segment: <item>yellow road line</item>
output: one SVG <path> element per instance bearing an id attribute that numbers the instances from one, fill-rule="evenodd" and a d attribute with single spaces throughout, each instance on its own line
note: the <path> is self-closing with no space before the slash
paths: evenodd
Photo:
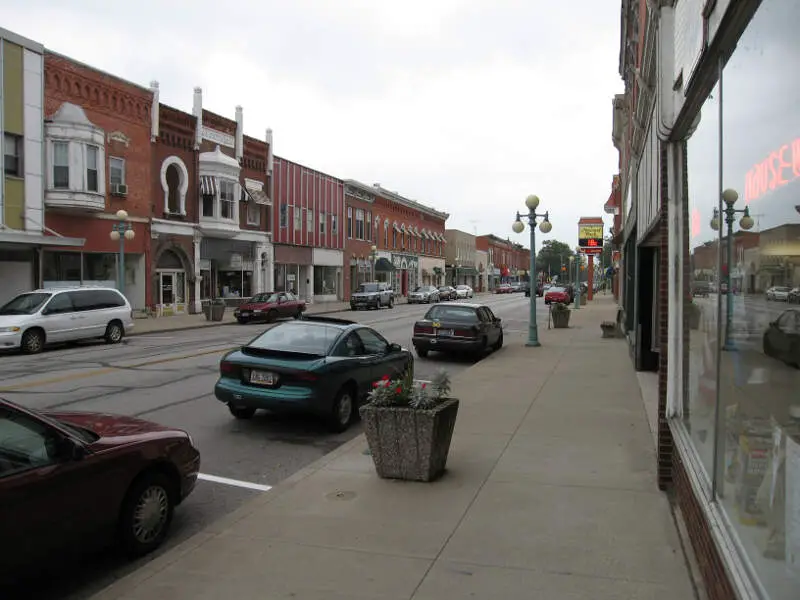
<path id="1" fill-rule="evenodd" d="M 132 369 L 178 361 L 202 356 L 227 352 L 238 347 L 224 349 L 206 350 L 191 354 L 170 357 L 150 360 L 130 365 L 124 365 L 116 367 L 108 367 L 50 378 L 26 382 L 0 388 L 0 393 L 72 381 L 98 376 L 121 370 Z"/>

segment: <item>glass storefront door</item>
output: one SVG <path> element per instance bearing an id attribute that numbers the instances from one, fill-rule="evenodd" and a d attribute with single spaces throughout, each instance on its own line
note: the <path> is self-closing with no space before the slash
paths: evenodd
<path id="1" fill-rule="evenodd" d="M 159 270 L 157 274 L 159 288 L 158 293 L 159 302 L 158 307 L 158 312 L 160 315 L 167 316 L 174 314 L 182 314 L 186 313 L 186 278 L 184 270 Z"/>

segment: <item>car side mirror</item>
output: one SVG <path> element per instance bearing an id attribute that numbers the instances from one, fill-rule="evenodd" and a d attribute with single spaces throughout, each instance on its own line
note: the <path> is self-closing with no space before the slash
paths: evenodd
<path id="1" fill-rule="evenodd" d="M 81 445 L 68 438 L 61 438 L 58 443 L 57 450 L 59 457 L 68 461 L 78 461 L 83 459 L 86 454 L 85 448 Z"/>
<path id="2" fill-rule="evenodd" d="M 403 349 L 402 348 L 399 344 L 394 343 L 390 343 L 392 344 L 389 344 L 387 349 L 387 353 L 392 353 L 399 352 Z"/>

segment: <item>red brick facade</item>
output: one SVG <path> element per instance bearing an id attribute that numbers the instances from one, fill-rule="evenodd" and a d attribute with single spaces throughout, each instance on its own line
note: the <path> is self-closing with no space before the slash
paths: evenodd
<path id="1" fill-rule="evenodd" d="M 103 130 L 105 139 L 104 183 L 105 205 L 103 211 L 91 213 L 77 208 L 55 208 L 48 206 L 45 198 L 45 226 L 63 235 L 85 238 L 84 252 L 118 253 L 120 243 L 110 240 L 113 215 L 122 208 L 130 215 L 135 237 L 125 243 L 126 254 L 141 255 L 146 261 L 150 251 L 149 219 L 151 212 L 151 193 L 152 171 L 150 135 L 152 92 L 148 90 L 59 55 L 47 52 L 44 58 L 44 110 L 46 118 L 51 118 L 66 102 L 80 106 L 91 123 Z M 127 192 L 123 194 L 111 194 L 108 160 L 113 157 L 123 159 Z M 46 181 L 51 182 L 53 166 L 48 160 Z"/>

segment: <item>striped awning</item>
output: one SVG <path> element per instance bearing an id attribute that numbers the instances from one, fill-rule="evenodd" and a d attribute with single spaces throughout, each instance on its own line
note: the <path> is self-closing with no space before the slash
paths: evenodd
<path id="1" fill-rule="evenodd" d="M 271 203 L 267 195 L 263 190 L 263 184 L 257 186 L 245 181 L 245 188 L 248 194 L 256 204 L 263 205 L 270 205 Z"/>
<path id="2" fill-rule="evenodd" d="M 205 196 L 210 195 L 215 196 L 217 192 L 217 187 L 216 178 L 212 176 L 200 176 L 200 186 L 201 194 Z"/>

